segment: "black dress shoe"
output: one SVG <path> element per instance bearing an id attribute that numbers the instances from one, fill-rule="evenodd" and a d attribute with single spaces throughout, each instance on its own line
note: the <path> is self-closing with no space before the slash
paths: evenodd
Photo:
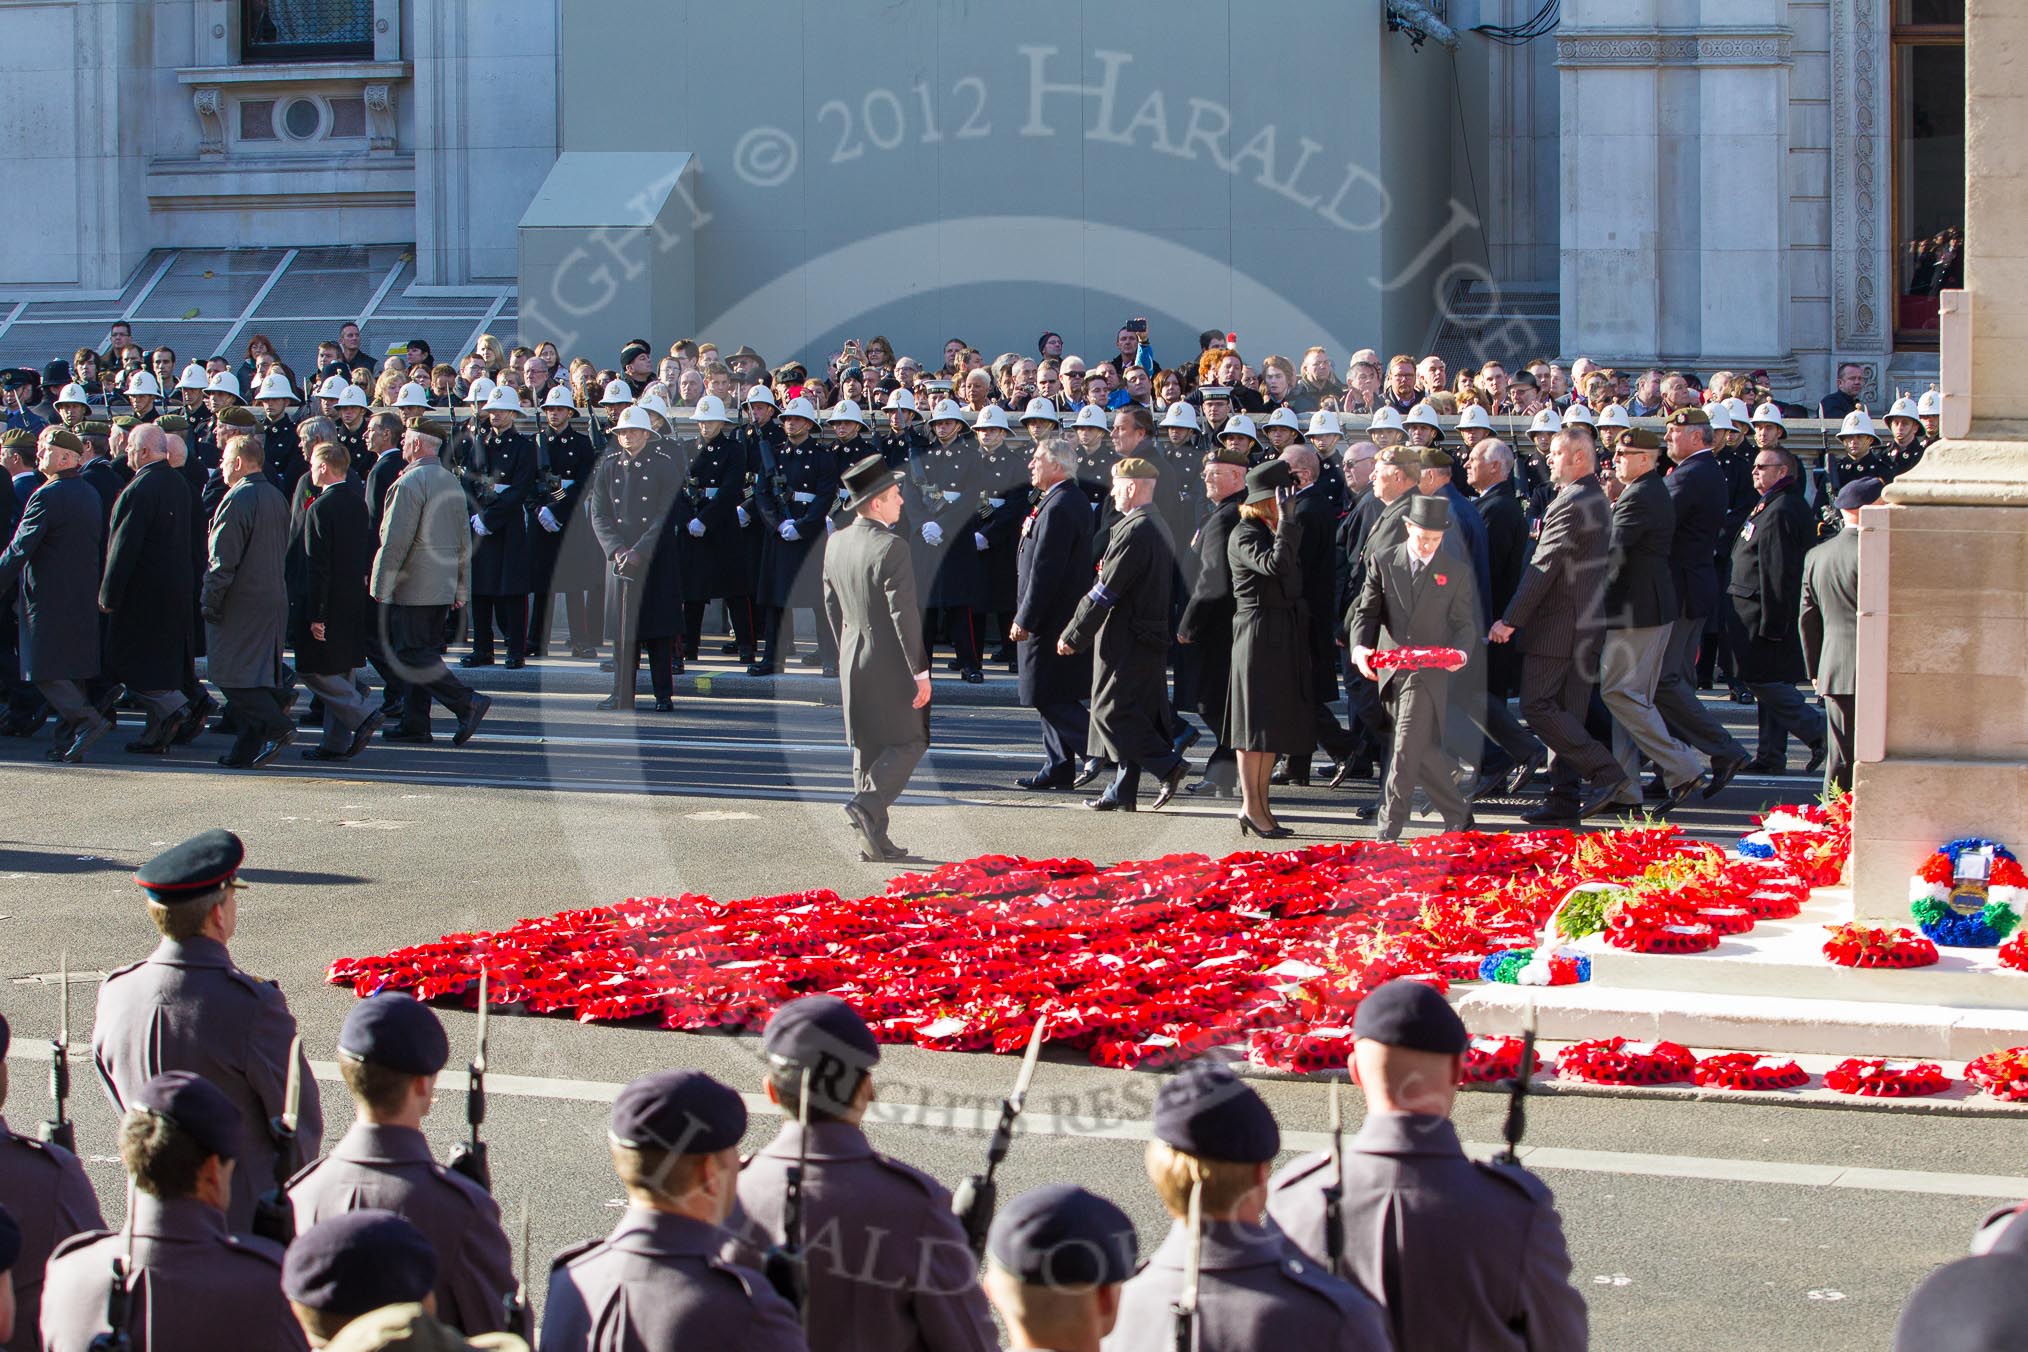
<path id="1" fill-rule="evenodd" d="M 1020 777 L 1015 781 L 1018 788 L 1031 791 L 1053 790 L 1073 787 L 1073 775 L 1068 769 L 1054 769 L 1032 775 Z"/>
<path id="2" fill-rule="evenodd" d="M 462 746 L 469 742 L 494 703 L 490 696 L 475 693 L 465 715 L 458 720 L 457 730 L 453 738 L 453 745 Z"/>
<path id="3" fill-rule="evenodd" d="M 517 670 L 524 669 L 527 661 L 521 657 L 509 657 L 502 665 L 504 670 Z"/>
<path id="4" fill-rule="evenodd" d="M 1745 757 L 1722 757 L 1713 759 L 1709 780 L 1703 791 L 1703 798 L 1709 800 L 1722 791 L 1749 762 Z"/>
<path id="5" fill-rule="evenodd" d="M 1547 751 L 1534 750 L 1509 772 L 1503 785 L 1503 794 L 1510 797 L 1519 794 L 1547 766 Z"/>
<path id="6" fill-rule="evenodd" d="M 283 749 L 295 740 L 296 734 L 295 729 L 291 728 L 262 743 L 248 763 L 248 768 L 264 768 L 273 762 Z"/>
<path id="7" fill-rule="evenodd" d="M 672 712 L 674 708 L 673 699 L 663 698 L 659 698 L 654 701 L 653 709 L 658 712 Z"/>
<path id="8" fill-rule="evenodd" d="M 1097 798 L 1085 801 L 1084 806 L 1090 810 L 1104 812 L 1115 811 L 1136 812 L 1136 805 L 1131 801 L 1123 800 L 1108 793 Z"/>
<path id="9" fill-rule="evenodd" d="M 1113 771 L 1114 767 L 1100 759 L 1087 758 L 1082 764 L 1069 785 L 1076 790 L 1087 787 L 1103 776 Z"/>
<path id="10" fill-rule="evenodd" d="M 1163 777 L 1160 788 L 1151 802 L 1151 810 L 1159 810 L 1168 804 L 1182 784 L 1189 772 L 1188 762 L 1179 762 L 1178 766 L 1167 776 Z"/>
<path id="11" fill-rule="evenodd" d="M 343 753 L 343 758 L 348 759 L 354 758 L 363 752 L 370 743 L 374 734 L 386 721 L 386 714 L 376 710 L 368 714 L 354 733 L 350 745 Z"/>
<path id="12" fill-rule="evenodd" d="M 389 743 L 423 745 L 432 744 L 434 740 L 432 733 L 427 730 L 411 730 L 396 726 L 384 730 L 381 735 L 383 741 Z"/>

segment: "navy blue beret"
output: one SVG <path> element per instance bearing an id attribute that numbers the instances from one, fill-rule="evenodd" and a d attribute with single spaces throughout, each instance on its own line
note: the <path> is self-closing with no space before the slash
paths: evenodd
<path id="1" fill-rule="evenodd" d="M 10 1212 L 4 1205 L 0 1205 L 0 1275 L 9 1272 L 18 1260 L 23 1246 L 23 1235 L 20 1227 Z"/>
<path id="2" fill-rule="evenodd" d="M 172 1071 L 157 1075 L 143 1085 L 129 1105 L 168 1120 L 210 1154 L 229 1159 L 236 1158 L 240 1149 L 242 1124 L 239 1110 L 222 1091 L 194 1072 Z"/>
<path id="3" fill-rule="evenodd" d="M 281 1286 L 288 1299 L 311 1309 L 340 1316 L 356 1316 L 388 1305 L 422 1301 L 435 1287 L 439 1257 L 421 1230 L 392 1210 L 364 1209 L 329 1217 L 300 1234 L 286 1251 Z"/>
<path id="4" fill-rule="evenodd" d="M 623 1147 L 664 1150 L 679 1154 L 707 1154 L 727 1149 L 739 1143 L 747 1127 L 747 1109 L 737 1092 L 698 1070 L 665 1070 L 640 1077 L 623 1088 L 614 1102 L 609 1128 L 610 1141 Z"/>
<path id="5" fill-rule="evenodd" d="M 1426 983 L 1399 977 L 1375 989 L 1359 1004 L 1354 1023 L 1355 1037 L 1401 1048 L 1446 1055 L 1464 1054 L 1470 1040 L 1464 1023 L 1445 998 Z"/>
<path id="6" fill-rule="evenodd" d="M 1153 1122 L 1155 1136 L 1179 1151 L 1201 1158 L 1234 1163 L 1258 1163 L 1272 1160 L 1280 1149 L 1279 1129 L 1271 1111 L 1256 1092 L 1221 1062 L 1193 1063 L 1164 1083 L 1158 1092 Z"/>
<path id="7" fill-rule="evenodd" d="M 245 856 L 245 846 L 234 833 L 214 828 L 168 848 L 141 866 L 134 879 L 156 902 L 168 905 L 196 899 L 217 890 L 236 874 Z"/>
<path id="8" fill-rule="evenodd" d="M 838 997 L 818 995 L 793 1000 L 779 1008 L 770 1019 L 765 1030 L 763 1046 L 767 1055 L 811 1067 L 814 1075 L 823 1059 L 832 1059 L 864 1071 L 880 1061 L 880 1048 L 865 1020 L 848 1004 Z"/>
<path id="9" fill-rule="evenodd" d="M 2028 1318 L 2028 1260 L 2016 1254 L 1990 1254 L 1959 1259 L 1932 1272 L 1909 1296 L 1894 1331 L 1893 1348 L 1898 1352 L 2002 1352 L 2021 1347 L 2021 1331 Z"/>
<path id="10" fill-rule="evenodd" d="M 356 1003 L 346 1016 L 337 1042 L 340 1053 L 408 1075 L 425 1076 L 441 1071 L 449 1057 L 448 1037 L 435 1012 L 406 993 L 387 990 Z"/>
<path id="11" fill-rule="evenodd" d="M 1000 1210 L 990 1226 L 986 1248 L 994 1263 L 1026 1284 L 1057 1288 L 1118 1284 L 1132 1276 L 1137 1258 L 1137 1241 L 1133 1224 L 1121 1209 L 1108 1200 L 1075 1185 L 1053 1184 L 1026 1191 Z"/>
<path id="12" fill-rule="evenodd" d="M 1840 488 L 1835 499 L 1835 506 L 1841 510 L 1857 510 L 1875 503 L 1881 497 L 1885 484 L 1878 478 L 1869 476 L 1850 481 Z"/>

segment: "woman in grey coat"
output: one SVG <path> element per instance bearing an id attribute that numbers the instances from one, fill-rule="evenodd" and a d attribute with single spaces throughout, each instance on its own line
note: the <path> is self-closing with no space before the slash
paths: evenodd
<path id="1" fill-rule="evenodd" d="M 240 732 L 231 750 L 218 763 L 235 769 L 267 766 L 294 737 L 294 726 L 282 703 L 282 654 L 288 614 L 284 569 L 291 515 L 285 496 L 263 472 L 264 450 L 261 440 L 243 435 L 232 439 L 222 453 L 221 474 L 229 488 L 212 520 L 208 564 L 200 595 L 200 609 L 206 624 L 208 675 L 227 697 L 227 713 Z"/>

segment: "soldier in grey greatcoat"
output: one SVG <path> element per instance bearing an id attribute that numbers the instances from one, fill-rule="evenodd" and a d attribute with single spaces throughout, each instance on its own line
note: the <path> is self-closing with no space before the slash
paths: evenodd
<path id="1" fill-rule="evenodd" d="M 925 1172 L 874 1151 L 860 1124 L 875 1095 L 870 1070 L 879 1061 L 879 1048 L 862 1017 L 837 997 L 810 996 L 782 1005 L 768 1022 L 763 1045 L 769 1068 L 765 1091 L 786 1117 L 776 1137 L 745 1163 L 738 1184 L 739 1206 L 732 1227 L 745 1245 L 734 1253 L 751 1258 L 787 1241 L 785 1209 L 789 1172 L 805 1161 L 799 1241 L 807 1258 L 808 1307 L 804 1318 L 814 1352 L 869 1352 L 904 1347 L 930 1352 L 990 1352 L 999 1345 L 964 1231 L 952 1213 L 950 1193 Z M 810 1088 L 806 1130 L 799 1107 L 805 1075 Z"/>
<path id="2" fill-rule="evenodd" d="M 539 1346 L 542 1352 L 618 1352 L 641 1348 L 737 1348 L 744 1352 L 806 1352 L 807 1345 L 795 1311 L 759 1273 L 720 1256 L 734 1237 L 723 1227 L 737 1203 L 738 1149 L 748 1118 L 738 1093 L 698 1071 L 669 1069 L 644 1076 L 625 1087 L 614 1102 L 608 1134 L 614 1165 L 627 1194 L 627 1211 L 608 1237 L 563 1251 L 552 1265 Z"/>
<path id="3" fill-rule="evenodd" d="M 904 858 L 907 852 L 888 838 L 889 810 L 929 746 L 930 672 L 909 548 L 893 527 L 902 514 L 901 472 L 889 470 L 878 454 L 858 461 L 844 476 L 854 520 L 831 540 L 823 558 L 823 622 L 832 628 L 838 647 L 846 737 L 854 752 L 854 793 L 844 812 L 861 839 L 863 857 L 869 861 Z"/>
<path id="4" fill-rule="evenodd" d="M 1346 1276 L 1382 1301 L 1397 1349 L 1456 1348 L 1575 1352 L 1588 1346 L 1584 1298 L 1570 1285 L 1571 1263 L 1550 1189 L 1519 1165 L 1475 1162 L 1465 1155 L 1450 1117 L 1468 1035 L 1444 997 L 1420 982 L 1397 978 L 1363 1000 L 1355 1020 L 1354 1068 L 1368 1101 L 1367 1119 L 1345 1146 L 1338 1243 Z M 1284 1236 L 1317 1263 L 1331 1254 L 1326 1189 L 1337 1182 L 1328 1151 L 1304 1156 L 1279 1171 L 1269 1187 L 1268 1214 Z"/>
<path id="5" fill-rule="evenodd" d="M 211 521 L 209 558 L 198 601 L 206 626 L 207 676 L 227 696 L 227 715 L 240 731 L 232 750 L 218 762 L 231 768 L 257 768 L 269 764 L 294 737 L 295 728 L 282 703 L 284 637 L 289 613 L 284 571 L 291 517 L 287 499 L 263 471 L 263 442 L 249 435 L 229 440 L 222 454 L 221 475 L 228 488 Z"/>
<path id="6" fill-rule="evenodd" d="M 135 875 L 163 941 L 147 959 L 112 972 L 100 987 L 92 1039 L 93 1063 L 116 1110 L 125 1110 L 148 1079 L 168 1069 L 195 1071 L 226 1095 L 249 1125 L 230 1177 L 227 1223 L 236 1230 L 251 1226 L 257 1196 L 273 1185 L 278 1148 L 265 1126 L 284 1111 L 291 1047 L 298 1027 L 278 987 L 238 969 L 226 948 L 236 929 L 238 879 L 245 848 L 233 833 L 212 829 L 152 858 Z M 297 1128 L 283 1164 L 291 1172 L 317 1156 L 324 1126 L 317 1086 L 306 1060 L 299 1055 Z"/>
<path id="7" fill-rule="evenodd" d="M 58 715 L 59 722 L 49 759 L 75 763 L 112 725 L 85 697 L 85 683 L 98 677 L 101 665 L 100 623 L 97 601 L 105 524 L 99 494 L 79 476 L 84 444 L 75 434 L 63 428 L 45 428 L 40 437 L 39 465 L 47 480 L 29 497 L 11 541 L 0 555 L 0 592 L 19 582 L 19 654 L 22 680 L 34 684 Z"/>
<path id="8" fill-rule="evenodd" d="M 140 1352 L 192 1352 L 231 1347 L 290 1352 L 310 1346 L 281 1289 L 282 1249 L 273 1242 L 234 1232 L 226 1210 L 234 1175 L 244 1168 L 249 1129 L 232 1101 L 202 1077 L 184 1070 L 157 1074 L 136 1088 L 121 1127 L 120 1155 L 133 1182 L 132 1205 L 125 1232 L 94 1230 L 77 1235 L 58 1247 L 48 1266 L 40 1328 L 46 1352 L 87 1352 L 107 1329 L 108 1294 L 115 1277 L 115 1261 L 130 1254 L 126 1334 Z"/>

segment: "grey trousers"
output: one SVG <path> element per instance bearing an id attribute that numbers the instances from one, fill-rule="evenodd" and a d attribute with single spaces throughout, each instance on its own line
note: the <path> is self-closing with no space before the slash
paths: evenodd
<path id="1" fill-rule="evenodd" d="M 1408 673 L 1390 682 L 1382 695 L 1393 703 L 1393 743 L 1385 772 L 1379 835 L 1397 836 L 1407 823 L 1416 789 L 1422 789 L 1448 829 L 1458 829 L 1471 814 L 1457 784 L 1454 758 L 1443 748 L 1445 713 L 1449 698 L 1450 673 L 1432 670 Z"/>
<path id="2" fill-rule="evenodd" d="M 926 752 L 928 744 L 926 740 L 882 747 L 854 747 L 853 761 L 855 792 L 852 800 L 885 835 L 889 822 L 889 808 L 905 788 L 912 773 Z"/>
<path id="3" fill-rule="evenodd" d="M 1697 778 L 1703 768 L 1694 749 L 1671 735 L 1653 700 L 1675 627 L 1673 623 L 1658 626 L 1607 630 L 1600 658 L 1600 695 L 1615 722 L 1612 752 L 1631 780 L 1639 778 L 1638 754 L 1644 754 L 1660 768 L 1665 784 L 1672 789 Z"/>
<path id="4" fill-rule="evenodd" d="M 323 701 L 325 714 L 321 744 L 327 750 L 349 750 L 353 735 L 368 716 L 369 705 L 350 675 L 315 674 L 298 671 L 303 684 Z"/>
<path id="5" fill-rule="evenodd" d="M 1666 728 L 1675 739 L 1713 758 L 1747 759 L 1748 754 L 1744 746 L 1728 732 L 1697 696 L 1695 668 L 1700 643 L 1704 640 L 1704 619 L 1680 618 L 1670 626 L 1669 641 L 1652 701 Z"/>

